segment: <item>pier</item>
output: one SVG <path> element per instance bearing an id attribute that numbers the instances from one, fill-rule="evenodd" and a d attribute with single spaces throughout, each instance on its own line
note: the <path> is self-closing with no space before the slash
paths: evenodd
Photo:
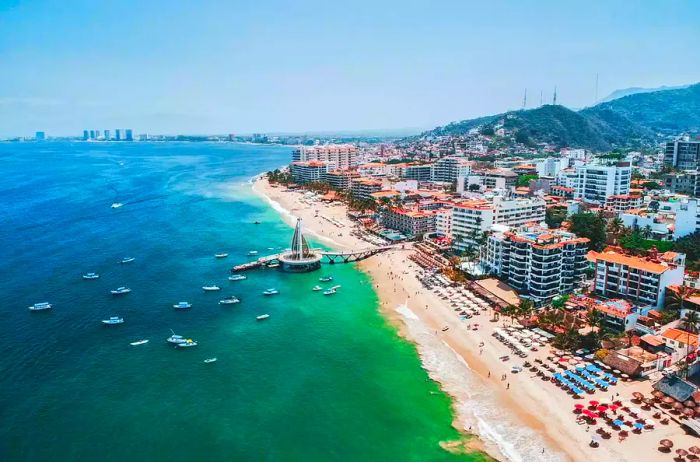
<path id="1" fill-rule="evenodd" d="M 258 258 L 254 261 L 249 262 L 234 266 L 230 271 L 234 273 L 250 270 L 267 266 L 268 264 L 279 263 L 282 270 L 293 272 L 308 272 L 319 268 L 321 263 L 333 264 L 340 263 L 354 263 L 371 257 L 377 254 L 396 248 L 396 246 L 383 246 L 351 251 L 325 251 L 309 247 L 307 242 L 302 232 L 301 219 L 298 219 L 292 241 L 291 250 Z"/>

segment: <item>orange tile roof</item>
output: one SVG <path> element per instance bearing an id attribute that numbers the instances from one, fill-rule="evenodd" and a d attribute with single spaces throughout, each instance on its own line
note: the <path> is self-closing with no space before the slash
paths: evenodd
<path id="1" fill-rule="evenodd" d="M 588 260 L 593 262 L 602 261 L 622 265 L 656 274 L 660 274 L 670 269 L 668 266 L 660 263 L 650 261 L 639 257 L 626 255 L 613 251 L 607 251 L 601 252 L 589 251 L 587 255 Z"/>
<path id="2" fill-rule="evenodd" d="M 660 334 L 664 337 L 685 344 L 692 346 L 698 346 L 698 334 L 693 334 L 683 330 L 674 328 L 671 328 Z"/>

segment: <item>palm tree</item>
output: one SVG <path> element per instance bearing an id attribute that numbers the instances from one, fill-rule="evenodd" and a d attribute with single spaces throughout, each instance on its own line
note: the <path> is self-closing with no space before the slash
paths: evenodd
<path id="1" fill-rule="evenodd" d="M 652 229 L 650 225 L 646 225 L 641 231 L 641 235 L 646 239 L 649 239 L 652 235 Z"/>
<path id="2" fill-rule="evenodd" d="M 684 285 L 680 285 L 677 290 L 671 290 L 668 294 L 666 307 L 674 310 L 683 311 L 686 302 L 695 292 L 693 288 Z"/>
<path id="3" fill-rule="evenodd" d="M 530 300 L 525 299 L 521 299 L 517 308 L 517 314 L 521 317 L 527 319 L 533 314 L 534 310 L 534 303 Z"/>
<path id="4" fill-rule="evenodd" d="M 595 309 L 590 309 L 586 316 L 586 321 L 591 329 L 598 328 L 599 331 L 603 320 L 600 312 Z"/>
<path id="5" fill-rule="evenodd" d="M 623 235 L 626 230 L 624 223 L 619 217 L 612 219 L 608 224 L 607 231 L 610 238 L 611 243 L 616 244 L 621 236 Z"/>

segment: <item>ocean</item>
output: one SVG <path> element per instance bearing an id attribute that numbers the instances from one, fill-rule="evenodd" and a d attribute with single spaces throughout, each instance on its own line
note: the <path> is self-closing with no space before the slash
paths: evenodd
<path id="1" fill-rule="evenodd" d="M 250 272 L 246 281 L 228 282 L 229 267 L 248 260 L 247 251 L 256 250 L 261 254 L 289 246 L 292 230 L 268 204 L 251 191 L 250 177 L 289 162 L 290 147 L 203 143 L 0 143 L 0 318 L 3 324 L 0 339 L 0 460 L 7 461 L 245 461 L 372 461 L 405 460 L 414 461 L 485 460 L 481 454 L 455 455 L 440 446 L 462 437 L 451 426 L 450 401 L 421 367 L 417 352 L 378 313 L 376 296 L 366 276 L 352 265 L 327 266 L 312 274 L 287 274 L 271 269 Z M 310 289 L 326 274 L 343 287 L 330 298 Z M 165 341 L 172 331 L 198 341 L 198 347 L 178 350 Z M 46 300 L 55 306 L 49 312 L 29 312 L 27 306 Z M 220 297 L 237 295 L 242 303 L 227 306 L 217 304 Z M 124 325 L 105 326 L 100 321 L 111 316 L 124 317 Z M 108 291 L 122 285 L 133 292 L 116 298 Z M 204 293 L 202 285 L 219 284 L 222 292 Z M 191 310 L 174 310 L 172 304 L 189 300 Z M 265 298 L 260 293 L 273 286 L 281 294 Z M 97 271 L 101 279 L 86 281 L 80 275 Z M 129 255 L 136 258 L 131 264 L 117 263 Z M 254 319 L 265 312 L 271 317 L 262 323 Z M 229 252 L 229 258 L 214 259 L 217 252 Z M 151 340 L 136 347 L 129 343 L 141 339 Z M 203 364 L 208 357 L 218 357 L 215 363 Z"/>

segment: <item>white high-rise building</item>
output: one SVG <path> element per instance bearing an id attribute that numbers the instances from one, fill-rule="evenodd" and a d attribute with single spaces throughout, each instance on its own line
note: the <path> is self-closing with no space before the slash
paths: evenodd
<path id="1" fill-rule="evenodd" d="M 302 146 L 292 152 L 292 162 L 303 161 L 320 161 L 326 163 L 329 169 L 347 169 L 357 165 L 357 150 L 355 146 L 347 144 L 337 145 L 323 145 L 307 147 L 308 146 Z"/>
<path id="2" fill-rule="evenodd" d="M 620 162 L 613 166 L 593 165 L 587 165 L 576 167 L 576 174 L 574 199 L 579 199 L 591 203 L 604 205 L 609 196 L 629 194 L 631 181 L 631 167 L 629 162 Z"/>
<path id="3" fill-rule="evenodd" d="M 458 177 L 470 175 L 472 162 L 464 158 L 456 157 L 443 157 L 435 162 L 432 166 L 431 175 L 431 179 L 434 181 L 450 183 L 455 182 Z"/>
<path id="4" fill-rule="evenodd" d="M 546 203 L 543 198 L 539 197 L 507 199 L 501 196 L 497 196 L 490 200 L 472 200 L 456 204 L 452 211 L 452 231 L 453 247 L 459 250 L 463 250 L 472 245 L 485 233 L 491 230 L 494 225 L 520 226 L 530 222 L 539 223 L 545 220 Z"/>

